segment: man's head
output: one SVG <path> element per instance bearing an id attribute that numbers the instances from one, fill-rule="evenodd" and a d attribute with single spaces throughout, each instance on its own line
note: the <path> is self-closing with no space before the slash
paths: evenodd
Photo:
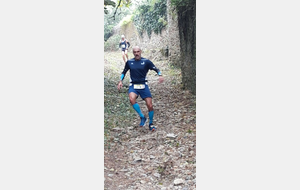
<path id="1" fill-rule="evenodd" d="M 142 52 L 140 48 L 141 47 L 136 46 L 131 49 L 133 49 L 133 53 L 135 58 L 135 60 L 140 60 L 141 58 L 141 52 Z"/>
<path id="2" fill-rule="evenodd" d="M 123 35 L 121 35 L 122 40 L 124 40 L 125 36 Z"/>

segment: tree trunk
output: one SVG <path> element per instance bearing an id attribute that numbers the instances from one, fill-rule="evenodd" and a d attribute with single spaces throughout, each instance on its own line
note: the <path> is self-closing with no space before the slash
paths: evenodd
<path id="1" fill-rule="evenodd" d="M 181 62 L 182 78 L 183 88 L 190 91 L 191 93 L 196 94 L 196 0 L 189 0 L 188 5 L 178 7 L 178 22 L 180 42 L 181 54 Z"/>

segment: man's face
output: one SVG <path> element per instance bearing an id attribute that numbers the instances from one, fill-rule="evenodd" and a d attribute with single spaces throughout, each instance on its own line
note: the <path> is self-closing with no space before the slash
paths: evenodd
<path id="1" fill-rule="evenodd" d="M 135 60 L 140 60 L 141 58 L 141 50 L 138 48 L 134 48 L 133 51 L 133 55 L 134 53 Z"/>

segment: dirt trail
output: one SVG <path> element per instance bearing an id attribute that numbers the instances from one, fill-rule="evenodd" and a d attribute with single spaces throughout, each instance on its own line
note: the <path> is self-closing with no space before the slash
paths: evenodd
<path id="1" fill-rule="evenodd" d="M 196 189 L 196 114 L 195 97 L 188 92 L 180 89 L 180 70 L 169 67 L 166 60 L 152 60 L 155 65 L 162 71 L 165 79 L 164 83 L 158 84 L 158 77 L 154 71 L 149 71 L 148 76 L 150 90 L 153 96 L 154 118 L 154 123 L 157 128 L 157 132 L 149 132 L 147 125 L 144 129 L 138 127 L 140 121 L 138 116 L 131 107 L 127 96 L 129 71 L 126 75 L 124 82 L 125 87 L 119 93 L 116 86 L 124 66 L 120 52 L 105 52 L 105 137 L 104 160 L 105 164 L 104 171 L 105 180 L 104 184 L 104 188 L 109 190 L 140 189 L 146 190 L 151 189 L 167 190 L 170 189 L 184 189 L 182 190 Z M 148 113 L 146 105 L 142 99 L 138 97 L 138 101 L 144 115 L 148 117 Z M 148 57 L 145 53 L 141 57 Z M 129 58 L 133 55 L 129 53 Z"/>

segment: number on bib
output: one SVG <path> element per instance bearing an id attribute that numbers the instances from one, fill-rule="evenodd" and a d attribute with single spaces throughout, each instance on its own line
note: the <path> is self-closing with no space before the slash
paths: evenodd
<path id="1" fill-rule="evenodd" d="M 145 87 L 145 85 L 143 84 L 134 84 L 134 89 L 144 89 Z"/>

